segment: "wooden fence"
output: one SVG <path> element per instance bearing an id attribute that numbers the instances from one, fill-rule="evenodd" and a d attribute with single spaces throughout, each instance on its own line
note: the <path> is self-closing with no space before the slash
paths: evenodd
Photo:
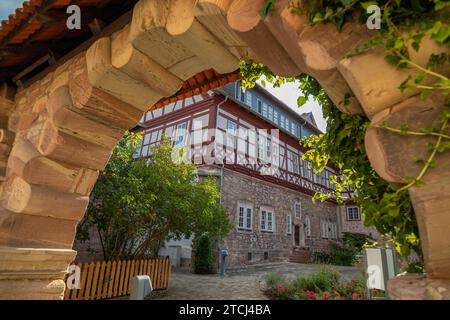
<path id="1" fill-rule="evenodd" d="M 67 300 L 97 300 L 129 295 L 130 291 L 132 277 L 136 275 L 148 275 L 152 281 L 153 289 L 165 289 L 168 287 L 171 271 L 171 263 L 169 258 L 164 258 L 157 257 L 144 259 L 116 261 L 102 261 L 87 263 L 79 263 L 77 264 L 81 271 L 80 280 L 80 289 L 66 289 L 64 299 Z"/>

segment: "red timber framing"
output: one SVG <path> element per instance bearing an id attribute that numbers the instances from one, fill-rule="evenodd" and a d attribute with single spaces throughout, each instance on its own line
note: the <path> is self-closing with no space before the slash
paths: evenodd
<path id="1" fill-rule="evenodd" d="M 138 132 L 143 132 L 143 140 L 138 157 L 150 157 L 150 147 L 159 143 L 164 132 L 175 142 L 180 133 L 177 129 L 185 123 L 187 136 L 181 143 L 190 150 L 188 157 L 198 165 L 224 165 L 225 167 L 258 179 L 286 187 L 312 196 L 317 192 L 331 192 L 330 185 L 318 176 L 314 174 L 306 161 L 302 161 L 300 157 L 306 150 L 297 139 L 279 130 L 279 170 L 269 174 L 261 174 L 268 163 L 258 160 L 256 140 L 251 138 L 246 141 L 235 137 L 235 150 L 231 152 L 229 148 L 225 151 L 227 147 L 218 137 L 219 132 L 226 138 L 226 130 L 220 122 L 229 120 L 237 125 L 236 129 L 250 130 L 255 133 L 259 130 L 267 130 L 267 141 L 270 141 L 272 130 L 278 129 L 257 115 L 248 108 L 229 98 L 225 101 L 225 96 L 220 92 L 216 90 L 172 103 L 162 108 L 147 112 L 141 120 L 141 128 L 134 130 Z M 288 168 L 287 154 L 296 154 L 298 160 L 296 168 Z M 201 134 L 203 137 L 201 145 L 193 145 L 191 140 L 194 134 Z M 202 118 L 202 125 L 193 129 L 193 122 Z M 328 176 L 334 174 L 334 169 L 326 168 Z M 242 144 L 247 144 L 245 152 L 240 151 Z M 203 156 L 209 157 L 206 161 Z M 205 129 L 210 129 L 206 134 Z M 221 149 L 223 154 L 218 154 Z M 336 202 L 330 198 L 330 202 Z"/>

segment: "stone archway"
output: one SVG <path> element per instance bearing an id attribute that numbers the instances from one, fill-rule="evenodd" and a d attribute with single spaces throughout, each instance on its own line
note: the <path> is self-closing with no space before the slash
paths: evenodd
<path id="1" fill-rule="evenodd" d="M 72 248 L 76 225 L 83 215 L 88 202 L 88 197 L 100 171 L 104 168 L 115 145 L 125 130 L 134 126 L 148 107 L 162 98 L 176 93 L 185 79 L 212 67 L 221 74 L 237 70 L 239 59 L 252 58 L 267 65 L 275 74 L 294 75 L 304 72 L 316 77 L 337 106 L 349 91 L 355 96 L 343 112 L 367 115 L 372 121 L 419 113 L 424 121 L 432 121 L 431 113 L 443 106 L 439 97 L 434 97 L 432 108 L 422 108 L 413 93 L 401 93 L 397 88 L 406 76 L 384 61 L 382 53 L 372 52 L 346 59 L 341 57 L 374 35 L 362 25 L 347 23 L 340 33 L 331 25 L 305 26 L 305 18 L 291 14 L 287 7 L 288 0 L 279 1 L 266 19 L 262 20 L 258 14 L 264 0 L 176 0 L 168 1 L 141 0 L 136 4 L 130 24 L 108 37 L 99 38 L 87 51 L 80 53 L 40 80 L 8 99 L 6 94 L 0 99 L 5 137 L 2 141 L 3 155 L 6 160 L 0 217 L 0 298 L 61 299 L 64 291 L 63 279 L 68 265 L 76 255 Z M 435 293 L 438 286 L 450 289 L 450 240 L 444 237 L 444 228 L 450 225 L 450 196 L 443 186 L 450 180 L 444 166 L 438 174 L 429 177 L 429 186 L 424 189 L 412 189 L 411 193 L 424 245 L 425 260 L 430 279 L 420 280 L 430 287 L 427 292 Z M 367 146 L 371 162 L 379 174 L 390 181 L 418 168 L 403 164 L 413 158 L 402 158 L 400 149 L 390 150 L 394 137 L 375 129 L 367 132 Z M 423 57 L 436 50 L 430 42 L 414 60 L 424 64 Z M 392 297 L 403 298 L 402 294 L 392 288 Z M 441 291 L 435 298 L 446 297 Z"/>

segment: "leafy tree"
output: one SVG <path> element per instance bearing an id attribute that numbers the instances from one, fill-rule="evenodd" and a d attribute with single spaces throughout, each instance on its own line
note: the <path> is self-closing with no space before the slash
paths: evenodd
<path id="1" fill-rule="evenodd" d="M 195 246 L 193 263 L 194 265 L 194 272 L 200 274 L 204 274 L 213 273 L 214 269 L 214 258 L 212 252 L 212 243 L 211 239 L 208 234 L 204 234 L 200 236 L 195 241 Z"/>
<path id="2" fill-rule="evenodd" d="M 216 181 L 212 178 L 198 179 L 195 164 L 177 161 L 185 155 L 184 150 L 173 148 L 169 139 L 165 136 L 159 145 L 151 148 L 152 160 L 134 159 L 133 155 L 141 138 L 139 134 L 127 133 L 115 149 L 109 162 L 99 178 L 91 194 L 90 201 L 86 214 L 78 229 L 78 239 L 83 241 L 89 239 L 88 230 L 92 227 L 96 228 L 100 237 L 104 258 L 109 259 L 120 257 L 133 257 L 156 253 L 162 243 L 169 238 L 177 239 L 207 232 L 213 237 L 220 238 L 225 236 L 231 229 L 224 207 L 218 203 L 219 193 Z"/>
<path id="3" fill-rule="evenodd" d="M 447 109 L 439 116 L 441 128 L 424 128 L 416 132 L 409 130 L 407 124 L 399 128 L 392 128 L 386 123 L 378 127 L 400 134 L 437 137 L 436 143 L 429 143 L 430 155 L 428 159 L 415 159 L 425 164 L 418 177 L 405 177 L 403 186 L 392 185 L 381 179 L 371 166 L 365 151 L 364 134 L 371 124 L 366 117 L 341 113 L 322 88 L 317 80 L 305 74 L 287 78 L 276 76 L 264 65 L 248 61 L 241 63 L 241 72 L 243 76 L 243 88 L 250 87 L 263 75 L 276 88 L 287 82 L 300 81 L 299 89 L 298 106 L 304 105 L 310 97 L 320 104 L 328 124 L 327 130 L 325 134 L 311 136 L 301 143 L 311 149 L 303 156 L 310 161 L 317 173 L 321 172 L 330 160 L 339 170 L 339 174 L 329 179 L 335 188 L 332 194 L 316 193 L 313 199 L 323 201 L 331 197 L 341 202 L 345 201 L 344 193 L 349 190 L 357 191 L 354 200 L 363 210 L 364 223 L 368 226 L 375 226 L 382 235 L 389 235 L 402 255 L 407 256 L 413 251 L 422 257 L 421 244 L 414 209 L 409 198 L 408 189 L 414 186 L 419 187 L 424 184 L 423 177 L 427 171 L 437 165 L 434 159 L 436 155 L 450 149 L 449 137 L 445 133 L 450 121 L 450 113 Z M 356 22 L 365 23 L 368 17 L 367 8 L 371 5 L 378 5 L 381 9 L 381 29 L 379 33 L 349 55 L 359 54 L 375 47 L 383 47 L 386 60 L 399 69 L 412 68 L 418 72 L 417 76 L 406 78 L 399 87 L 399 91 L 420 89 L 420 98 L 426 99 L 431 92 L 440 92 L 448 96 L 450 88 L 450 80 L 439 72 L 440 67 L 450 60 L 450 56 L 445 51 L 438 54 L 431 54 L 425 67 L 416 64 L 409 58 L 411 50 L 418 51 L 423 37 L 428 36 L 441 46 L 448 46 L 450 42 L 450 28 L 446 22 L 450 17 L 450 2 L 438 0 L 381 0 L 371 1 L 343 0 L 313 0 L 289 3 L 291 12 L 308 16 L 308 24 L 325 23 L 334 23 L 339 31 L 346 22 Z M 276 0 L 266 0 L 261 9 L 260 14 L 264 19 L 275 6 Z M 437 77 L 437 82 L 425 86 L 422 81 L 431 75 Z M 347 105 L 352 97 L 350 91 L 339 104 Z M 445 105 L 450 106 L 450 101 Z"/>

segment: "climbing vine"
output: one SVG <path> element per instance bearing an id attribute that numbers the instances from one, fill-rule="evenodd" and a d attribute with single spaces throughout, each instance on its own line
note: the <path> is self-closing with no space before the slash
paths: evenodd
<path id="1" fill-rule="evenodd" d="M 410 130 L 407 123 L 398 128 L 393 128 L 385 122 L 377 127 L 403 135 L 428 136 L 437 140 L 433 143 L 428 143 L 429 155 L 427 159 L 417 158 L 416 161 L 423 163 L 423 168 L 416 177 L 405 177 L 403 186 L 391 185 L 378 176 L 371 166 L 364 147 L 364 134 L 371 125 L 366 117 L 342 113 L 329 98 L 316 79 L 305 74 L 287 78 L 275 76 L 266 66 L 251 61 L 241 62 L 241 72 L 243 76 L 243 88 L 252 87 L 261 76 L 265 76 L 262 85 L 267 81 L 278 87 L 288 82 L 299 81 L 299 96 L 297 101 L 299 108 L 312 98 L 320 104 L 328 125 L 326 133 L 311 136 L 301 142 L 311 149 L 302 156 L 311 162 L 316 172 L 321 172 L 330 161 L 339 169 L 339 174 L 329 179 L 334 188 L 332 193 L 316 193 L 313 199 L 323 201 L 332 197 L 341 203 L 347 200 L 348 190 L 353 190 L 352 198 L 362 209 L 365 225 L 375 226 L 382 235 L 389 235 L 402 255 L 408 256 L 412 250 L 421 256 L 420 240 L 415 216 L 408 192 L 409 187 L 422 187 L 425 174 L 437 165 L 435 159 L 436 155 L 450 149 L 450 137 L 446 134 L 450 117 L 450 108 L 440 114 L 440 128 L 424 128 L 418 131 Z M 426 99 L 433 91 L 448 96 L 450 89 L 450 82 L 448 78 L 437 71 L 444 64 L 450 62 L 450 56 L 445 52 L 430 55 L 426 66 L 421 66 L 410 59 L 411 50 L 419 51 L 421 42 L 427 36 L 445 48 L 450 42 L 450 27 L 444 22 L 450 20 L 450 2 L 435 0 L 386 0 L 372 1 L 338 0 L 311 0 L 309 1 L 290 1 L 291 12 L 308 16 L 310 25 L 321 22 L 334 23 L 339 30 L 347 22 L 351 21 L 365 23 L 370 16 L 366 11 L 369 6 L 376 5 L 381 9 L 381 28 L 377 34 L 362 46 L 348 55 L 360 54 L 374 47 L 384 47 L 385 58 L 399 69 L 412 68 L 417 72 L 403 81 L 398 89 L 402 91 L 407 90 L 419 93 L 422 99 Z M 263 19 L 275 5 L 275 0 L 267 0 L 260 12 Z M 348 93 L 340 104 L 347 105 L 352 94 Z M 429 78 L 436 79 L 430 83 Z M 449 99 L 446 104 L 450 107 Z"/>

